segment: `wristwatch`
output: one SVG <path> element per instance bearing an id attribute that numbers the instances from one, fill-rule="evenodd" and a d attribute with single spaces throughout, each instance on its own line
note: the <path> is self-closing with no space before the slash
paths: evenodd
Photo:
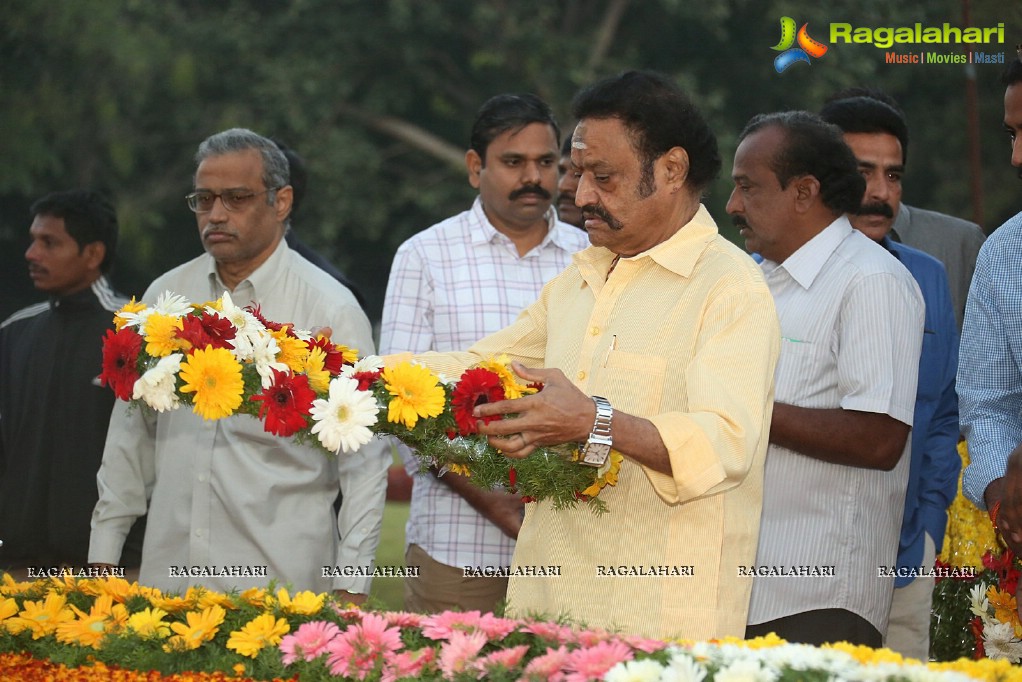
<path id="1" fill-rule="evenodd" d="M 613 412 L 613 408 L 605 398 L 598 396 L 591 396 L 596 406 L 596 416 L 592 430 L 586 442 L 582 447 L 581 454 L 581 463 L 588 466 L 599 467 L 603 465 L 609 457 L 612 444 L 611 428 Z"/>

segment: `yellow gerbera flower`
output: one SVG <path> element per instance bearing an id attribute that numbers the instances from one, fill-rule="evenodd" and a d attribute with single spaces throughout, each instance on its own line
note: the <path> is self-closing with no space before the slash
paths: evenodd
<path id="1" fill-rule="evenodd" d="M 302 615 L 312 615 L 318 613 L 323 607 L 325 600 L 325 594 L 317 594 L 310 591 L 303 591 L 296 593 L 292 598 L 289 594 L 287 590 L 282 588 L 277 593 L 277 599 L 282 610 L 286 613 Z"/>
<path id="2" fill-rule="evenodd" d="M 147 608 L 130 616 L 127 622 L 127 627 L 143 638 L 153 638 L 164 639 L 170 635 L 170 624 L 162 620 L 168 613 L 160 608 Z"/>
<path id="3" fill-rule="evenodd" d="M 23 609 L 18 615 L 7 620 L 7 629 L 14 635 L 29 629 L 32 633 L 32 638 L 36 640 L 53 633 L 61 623 L 75 619 L 75 614 L 66 607 L 66 596 L 50 592 L 43 601 L 28 600 L 24 602 Z"/>
<path id="4" fill-rule="evenodd" d="M 303 371 L 306 359 L 309 353 L 309 349 L 306 343 L 301 340 L 288 335 L 286 326 L 280 330 L 271 332 L 272 336 L 274 337 L 280 350 L 277 361 L 286 364 L 292 372 L 297 374 Z"/>
<path id="5" fill-rule="evenodd" d="M 107 594 L 111 596 L 115 602 L 123 603 L 129 598 L 139 594 L 139 585 L 136 583 L 130 583 L 126 579 L 115 576 L 109 576 L 104 578 L 91 581 L 94 590 L 96 594 L 101 595 Z"/>
<path id="6" fill-rule="evenodd" d="M 436 376 L 428 369 L 420 365 L 405 362 L 383 370 L 381 376 L 389 393 L 395 397 L 389 402 L 388 421 L 395 423 L 401 423 L 410 429 L 414 428 L 420 417 L 436 417 L 444 411 L 446 397 L 445 393 Z"/>
<path id="7" fill-rule="evenodd" d="M 0 601 L 0 622 L 4 621 L 18 613 L 19 608 L 15 599 L 11 598 L 5 598 Z"/>
<path id="8" fill-rule="evenodd" d="M 183 328 L 183 323 L 180 318 L 170 316 L 154 312 L 146 319 L 145 328 L 146 353 L 155 357 L 163 357 L 182 349 L 185 343 L 176 337 L 177 332 Z"/>
<path id="9" fill-rule="evenodd" d="M 177 634 L 170 638 L 164 647 L 165 651 L 193 650 L 214 638 L 225 617 L 226 613 L 224 609 L 216 604 L 199 612 L 191 611 L 185 614 L 187 623 L 171 623 L 171 630 Z"/>
<path id="10" fill-rule="evenodd" d="M 115 313 L 113 323 L 117 331 L 123 328 L 132 318 L 128 316 L 136 314 L 146 309 L 147 306 L 143 303 L 138 301 L 133 297 Z M 128 315 L 122 315 L 123 312 Z"/>
<path id="11" fill-rule="evenodd" d="M 253 587 L 241 592 L 239 596 L 242 600 L 249 604 L 258 608 L 269 608 L 272 604 L 272 597 L 265 588 L 257 587 Z"/>
<path id="12" fill-rule="evenodd" d="M 283 636 L 290 631 L 290 626 L 284 618 L 276 618 L 271 614 L 262 614 L 243 626 L 241 630 L 232 632 L 226 646 L 241 655 L 255 658 L 265 646 L 279 644 Z"/>
<path id="13" fill-rule="evenodd" d="M 466 465 L 461 464 L 457 463 L 447 463 L 447 468 L 450 472 L 467 477 L 471 477 L 471 469 Z"/>
<path id="14" fill-rule="evenodd" d="M 311 349 L 306 357 L 303 369 L 308 378 L 310 387 L 318 393 L 326 393 L 329 389 L 329 384 L 331 377 L 329 371 L 325 369 L 326 355 L 322 348 L 316 347 Z"/>
<path id="15" fill-rule="evenodd" d="M 1012 624 L 1017 630 L 1020 623 L 1017 608 L 1017 601 L 1015 596 L 1007 592 L 1001 590 L 995 585 L 991 585 L 987 590 L 986 595 L 990 605 L 995 611 L 995 618 L 999 621 Z"/>
<path id="16" fill-rule="evenodd" d="M 175 613 L 181 611 L 189 610 L 195 607 L 197 600 L 197 596 L 191 589 L 183 596 L 164 596 L 161 594 L 154 594 L 149 599 L 150 603 L 155 607 L 162 609 L 170 613 Z"/>
<path id="17" fill-rule="evenodd" d="M 204 350 L 196 350 L 181 365 L 179 376 L 184 384 L 179 390 L 183 393 L 195 393 L 193 411 L 208 420 L 214 420 L 231 415 L 241 405 L 244 388 L 241 366 L 229 350 L 222 348 L 208 348 Z"/>
<path id="18" fill-rule="evenodd" d="M 56 637 L 58 641 L 67 644 L 76 644 L 80 646 L 87 646 L 98 649 L 102 640 L 107 633 L 119 631 L 127 621 L 128 616 L 127 611 L 123 604 L 113 604 L 113 597 L 108 593 L 96 599 L 88 614 L 73 606 L 69 607 L 77 615 L 76 619 L 60 623 L 56 630 Z"/>
<path id="19" fill-rule="evenodd" d="M 235 610 L 236 607 L 232 599 L 229 595 L 200 587 L 194 588 L 198 596 L 196 608 L 203 609 L 209 606 L 218 605 L 222 607 L 226 610 Z"/>
<path id="20" fill-rule="evenodd" d="M 343 362 L 347 364 L 353 364 L 358 361 L 358 349 L 350 348 L 342 344 L 335 344 L 335 350 L 341 354 Z"/>

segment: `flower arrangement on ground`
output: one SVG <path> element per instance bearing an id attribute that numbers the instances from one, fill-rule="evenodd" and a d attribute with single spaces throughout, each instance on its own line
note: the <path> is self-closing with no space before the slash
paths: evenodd
<path id="1" fill-rule="evenodd" d="M 338 603 L 331 596 L 260 587 L 228 595 L 196 588 L 176 597 L 114 577 L 81 579 L 66 577 L 19 583 L 6 576 L 0 583 L 0 678 L 7 680 L 40 679 L 40 660 L 58 671 L 52 679 L 98 680 L 131 679 L 220 680 L 224 679 L 293 680 L 504 680 L 584 682 L 590 680 L 887 680 L 929 680 L 951 682 L 970 679 L 1009 680 L 1022 678 L 1020 671 L 1004 661 L 961 661 L 927 666 L 904 660 L 893 652 L 839 644 L 820 648 L 788 644 L 773 636 L 747 641 L 735 639 L 703 643 L 666 642 L 577 627 L 537 618 L 512 619 L 476 612 L 448 612 L 432 615 L 362 610 Z M 113 671 L 142 671 L 138 677 Z"/>
<path id="2" fill-rule="evenodd" d="M 1016 557 L 1000 540 L 987 514 L 962 495 L 960 475 L 958 495 L 950 507 L 947 531 L 942 551 L 937 561 L 938 567 L 961 573 L 961 577 L 938 577 L 934 591 L 931 627 L 931 656 L 937 660 L 951 660 L 962 657 L 1002 659 L 1015 663 L 1022 662 L 1022 625 L 1019 620 L 1015 595 L 1020 573 Z M 965 442 L 959 444 L 959 452 L 963 462 L 962 471 L 970 463 Z"/>
<path id="3" fill-rule="evenodd" d="M 502 487 L 530 501 L 550 499 L 559 509 L 583 502 L 596 512 L 605 511 L 605 504 L 597 497 L 604 486 L 615 485 L 622 458 L 616 451 L 599 470 L 580 464 L 575 444 L 539 449 L 525 459 L 512 461 L 493 449 L 479 432 L 472 411 L 479 403 L 518 398 L 542 390 L 542 386 L 523 385 L 502 359 L 489 359 L 466 371 L 455 382 L 441 377 L 419 364 L 404 362 L 385 368 L 379 356 L 358 357 L 358 350 L 332 343 L 329 338 L 265 319 L 257 308 L 236 306 L 226 291 L 217 301 L 196 304 L 167 291 L 150 307 L 132 300 L 114 315 L 115 328 L 104 337 L 102 381 L 119 397 L 160 412 L 189 407 L 204 419 L 213 420 L 245 413 L 261 420 L 267 432 L 309 443 L 337 455 L 354 451 L 378 434 L 394 435 L 414 449 L 423 466 L 461 473 L 483 489 Z"/>

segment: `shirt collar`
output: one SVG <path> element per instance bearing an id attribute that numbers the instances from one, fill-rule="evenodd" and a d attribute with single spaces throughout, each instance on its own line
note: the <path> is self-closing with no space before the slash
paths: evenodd
<path id="1" fill-rule="evenodd" d="M 275 288 L 279 280 L 287 270 L 290 251 L 285 239 L 282 237 L 276 248 L 269 258 L 264 262 L 252 273 L 235 287 L 236 291 L 247 284 L 252 287 L 252 294 L 253 300 L 258 300 L 262 293 L 271 291 Z M 219 277 L 215 260 L 211 255 L 207 260 L 207 274 L 213 299 L 219 298 L 227 288 Z M 239 305 L 247 305 L 246 302 Z"/>
<path id="2" fill-rule="evenodd" d="M 684 277 L 689 277 L 705 248 L 718 235 L 718 228 L 706 208 L 701 203 L 696 213 L 689 222 L 664 241 L 641 253 L 631 257 L 620 259 L 624 261 L 637 261 L 647 257 L 667 270 Z M 573 258 L 585 279 L 591 283 L 604 282 L 616 255 L 604 247 L 591 246 L 575 254 Z"/>
<path id="3" fill-rule="evenodd" d="M 493 226 L 486 214 L 481 201 L 481 197 L 477 196 L 470 210 L 474 219 L 474 226 L 471 232 L 470 239 L 472 244 L 480 245 L 499 241 L 510 244 L 512 240 Z M 575 250 L 564 235 L 565 228 L 578 229 L 557 220 L 555 211 L 552 205 L 545 214 L 548 226 L 547 232 L 539 245 L 528 253 L 544 249 L 552 242 L 560 248 L 570 252 Z"/>
<path id="4" fill-rule="evenodd" d="M 91 306 L 97 297 L 97 292 L 104 288 L 109 289 L 109 284 L 104 274 L 95 279 L 88 287 L 74 293 L 65 295 L 51 295 L 49 298 L 49 306 L 51 310 L 59 309 L 74 310 Z"/>
<path id="5" fill-rule="evenodd" d="M 846 216 L 842 215 L 803 245 L 779 265 L 769 260 L 765 259 L 763 263 L 764 269 L 768 271 L 774 267 L 782 268 L 801 286 L 805 289 L 809 289 L 829 258 L 837 248 L 854 230 Z"/>

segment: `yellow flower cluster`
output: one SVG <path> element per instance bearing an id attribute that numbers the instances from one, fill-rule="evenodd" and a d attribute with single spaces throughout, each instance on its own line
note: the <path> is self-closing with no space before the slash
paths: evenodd
<path id="1" fill-rule="evenodd" d="M 942 551 L 939 557 L 940 561 L 954 567 L 973 567 L 978 572 L 985 570 L 982 560 L 983 554 L 989 550 L 999 551 L 999 545 L 997 537 L 987 513 L 979 509 L 962 494 L 962 475 L 959 474 L 958 493 L 948 512 L 948 523 Z M 958 450 L 962 460 L 962 472 L 969 465 L 969 457 L 966 444 L 963 440 L 959 445 Z"/>

